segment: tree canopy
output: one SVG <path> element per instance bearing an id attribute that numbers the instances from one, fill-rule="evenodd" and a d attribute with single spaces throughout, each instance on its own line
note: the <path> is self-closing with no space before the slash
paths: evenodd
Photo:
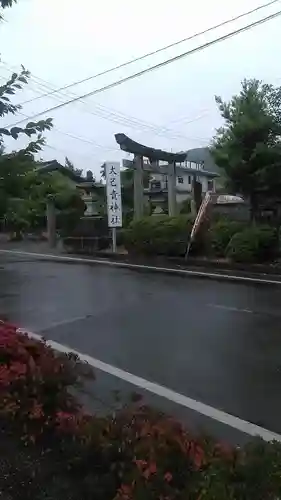
<path id="1" fill-rule="evenodd" d="M 25 175 L 37 166 L 34 158 L 34 154 L 40 151 L 45 142 L 41 132 L 52 129 L 52 121 L 49 117 L 48 119 L 35 122 L 30 122 L 24 127 L 0 127 L 0 218 L 4 218 L 9 209 L 9 204 L 12 199 L 18 198 L 23 196 L 25 192 Z M 21 108 L 21 106 L 12 104 L 10 99 L 17 91 L 21 90 L 23 85 L 28 83 L 29 73 L 23 66 L 20 73 L 14 73 L 11 77 L 4 85 L 0 86 L 0 116 L 2 119 L 8 115 L 15 115 Z M 20 134 L 32 139 L 25 148 L 15 151 L 9 153 L 5 153 L 5 148 L 4 137 L 10 137 L 17 140 Z"/>
<path id="2" fill-rule="evenodd" d="M 31 138 L 33 135 L 37 135 L 36 140 L 32 142 L 23 150 L 19 153 L 29 154 L 33 154 L 38 152 L 44 144 L 44 140 L 41 134 L 46 130 L 50 130 L 52 127 L 52 118 L 35 122 L 29 122 L 24 128 L 15 126 L 13 127 L 0 127 L 0 145 L 3 149 L 4 140 L 4 136 L 9 136 L 16 140 L 21 133 Z M 28 83 L 28 78 L 30 77 L 30 73 L 23 67 L 20 73 L 13 73 L 11 77 L 4 85 L 0 86 L 0 117 L 2 118 L 9 114 L 15 115 L 22 107 L 19 105 L 13 105 L 10 101 L 10 96 L 13 96 L 17 90 L 21 90 L 23 85 Z"/>
<path id="3" fill-rule="evenodd" d="M 74 164 L 70 161 L 68 157 L 66 155 L 65 160 L 65 167 L 72 171 L 77 177 L 81 177 L 83 172 L 83 170 L 81 169 L 75 168 Z"/>
<path id="4" fill-rule="evenodd" d="M 10 161 L 14 163 L 17 157 L 21 163 L 24 159 L 28 161 L 33 160 L 33 155 L 39 151 L 44 144 L 43 132 L 52 128 L 52 118 L 35 122 L 30 122 L 24 127 L 13 126 L 7 127 L 0 127 L 0 167 Z M 8 114 L 15 115 L 21 109 L 21 105 L 15 105 L 11 103 L 11 97 L 17 92 L 22 89 L 23 85 L 27 84 L 31 73 L 22 66 L 20 73 L 13 73 L 6 83 L 0 86 L 0 118 L 5 118 Z M 4 137 L 11 137 L 16 140 L 22 134 L 30 138 L 35 136 L 34 140 L 29 143 L 27 147 L 19 151 L 8 154 L 4 154 Z M 18 0 L 0 0 L 0 6 L 3 8 L 10 7 Z M 1 173 L 0 174 L 0 178 L 2 178 Z"/>
<path id="5" fill-rule="evenodd" d="M 18 1 L 16 0 L 0 0 L 0 4 L 2 8 L 11 7 L 13 3 L 15 3 Z"/>
<path id="6" fill-rule="evenodd" d="M 0 0 L 0 8 L 4 9 L 8 7 L 10 7 L 15 3 L 17 3 L 17 0 Z M 1 11 L 0 12 L 0 20 L 4 18 L 3 17 Z"/>
<path id="7" fill-rule="evenodd" d="M 228 186 L 231 192 L 243 195 L 249 200 L 254 218 L 257 214 L 261 202 L 280 193 L 281 183 L 281 87 L 275 87 L 254 79 L 255 80 L 244 80 L 239 94 L 233 96 L 229 102 L 224 102 L 221 97 L 215 97 L 220 113 L 225 122 L 224 126 L 218 130 L 213 142 L 211 150 L 215 161 L 224 172 Z"/>

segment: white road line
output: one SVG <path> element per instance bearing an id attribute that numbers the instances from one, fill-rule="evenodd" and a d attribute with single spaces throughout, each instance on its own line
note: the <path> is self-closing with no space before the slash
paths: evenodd
<path id="1" fill-rule="evenodd" d="M 84 320 L 93 316 L 90 314 L 84 314 L 86 315 L 74 317 L 67 320 L 63 320 L 56 322 L 51 323 L 49 324 L 45 327 L 39 330 L 42 333 L 61 326 L 67 325 Z"/>
<path id="2" fill-rule="evenodd" d="M 245 309 L 236 307 L 229 306 L 221 304 L 208 304 L 208 307 L 211 307 L 219 309 L 228 310 L 226 311 L 240 312 L 254 314 L 254 311 L 249 309 Z"/>
<path id="3" fill-rule="evenodd" d="M 207 278 L 219 280 L 228 280 L 242 282 L 270 285 L 281 285 L 281 279 L 280 281 L 250 277 L 207 272 L 173 268 L 169 268 L 149 265 L 135 264 L 106 260 L 82 258 L 50 254 L 44 254 L 31 252 L 12 250 L 0 249 L 0 252 L 17 255 L 30 256 L 37 257 L 43 259 L 50 259 L 56 261 L 67 261 L 78 262 L 86 264 L 96 264 L 122 268 L 146 270 L 156 272 L 175 274 L 182 276 L 206 277 Z"/>
<path id="4" fill-rule="evenodd" d="M 78 355 L 81 360 L 87 363 L 91 366 L 104 372 L 154 394 L 162 397 L 177 404 L 190 409 L 198 413 L 237 430 L 252 436 L 258 436 L 269 442 L 275 440 L 281 442 L 281 435 L 277 434 L 266 429 L 219 410 L 203 403 L 190 398 L 158 384 L 154 383 L 111 365 L 103 362 L 88 355 L 83 354 L 67 346 L 48 340 L 47 344 L 56 351 L 64 353 L 72 352 Z M 25 333 L 36 340 L 43 340 L 42 336 L 32 332 L 20 328 L 17 333 Z"/>

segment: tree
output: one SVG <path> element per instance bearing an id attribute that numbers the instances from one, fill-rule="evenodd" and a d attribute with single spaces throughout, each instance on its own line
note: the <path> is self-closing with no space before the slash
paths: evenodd
<path id="1" fill-rule="evenodd" d="M 35 164 L 34 159 L 34 154 L 41 150 L 44 144 L 44 140 L 41 134 L 45 130 L 50 130 L 52 127 L 52 120 L 48 119 L 37 122 L 31 122 L 27 124 L 25 128 L 15 126 L 11 128 L 0 128 L 0 218 L 2 218 L 5 212 L 9 198 L 19 196 L 20 186 L 26 172 L 33 168 Z M 13 105 L 10 101 L 10 96 L 15 94 L 17 90 L 22 88 L 22 85 L 28 82 L 29 73 L 23 68 L 19 74 L 14 73 L 8 81 L 0 87 L 0 117 L 4 117 L 9 114 L 15 115 L 20 108 L 20 105 Z M 35 140 L 31 141 L 26 148 L 5 155 L 4 140 L 5 135 L 17 140 L 20 134 L 23 134 L 30 138 L 35 135 Z"/>
<path id="2" fill-rule="evenodd" d="M 256 80 L 243 80 L 240 94 L 233 96 L 230 102 L 223 102 L 222 97 L 215 97 L 221 114 L 226 124 L 216 132 L 217 134 L 213 141 L 211 151 L 218 166 L 222 168 L 225 174 L 227 185 L 232 193 L 241 193 L 249 200 L 253 219 L 258 214 L 260 203 L 265 199 L 272 197 L 281 191 L 281 88 L 276 88 Z"/>
<path id="3" fill-rule="evenodd" d="M 44 140 L 41 135 L 43 131 L 52 129 L 52 118 L 35 122 L 29 122 L 24 128 L 15 126 L 11 128 L 0 128 L 0 146 L 3 147 L 4 141 L 4 136 L 9 136 L 16 140 L 20 134 L 24 134 L 29 137 L 37 135 L 36 141 L 30 142 L 26 149 L 20 151 L 19 153 L 24 154 L 31 155 L 38 152 L 44 144 Z M 17 90 L 22 89 L 22 84 L 27 84 L 30 74 L 23 66 L 20 73 L 13 73 L 11 77 L 4 85 L 0 86 L 0 117 L 4 117 L 9 114 L 15 115 L 21 108 L 21 106 L 11 104 L 10 100 L 10 96 L 15 94 Z"/>
<path id="4" fill-rule="evenodd" d="M 9 7 L 10 7 L 14 4 L 12 3 L 17 3 L 17 0 L 0 0 L 0 8 L 1 6 L 3 10 L 4 8 Z M 0 12 L 0 21 L 2 18 L 2 16 Z"/>
<path id="5" fill-rule="evenodd" d="M 4 218 L 7 224 L 18 232 L 27 227 L 33 228 L 45 219 L 46 200 L 49 195 L 53 196 L 58 209 L 65 215 L 63 221 L 67 221 L 68 226 L 84 212 L 85 206 L 75 188 L 70 186 L 60 172 L 43 173 L 38 170 L 39 165 L 34 158 L 34 154 L 40 151 L 45 142 L 41 134 L 46 130 L 51 130 L 53 120 L 49 119 L 28 123 L 24 128 L 16 126 L 0 128 L 0 218 Z M 9 114 L 15 115 L 21 109 L 21 105 L 13 105 L 9 98 L 22 88 L 23 84 L 27 84 L 30 74 L 23 66 L 20 73 L 13 73 L 11 77 L 0 89 L 0 117 L 4 117 Z M 4 151 L 4 137 L 9 136 L 16 140 L 21 133 L 30 138 L 35 135 L 35 140 L 31 141 L 25 149 L 7 154 Z M 0 7 L 4 8 L 12 6 L 18 0 L 0 0 Z M 66 157 L 66 166 L 77 174 L 81 176 L 82 170 L 75 169 L 72 163 Z"/>
<path id="6" fill-rule="evenodd" d="M 0 4 L 3 9 L 7 7 L 10 7 L 14 4 L 12 3 L 17 3 L 17 0 L 0 0 Z"/>
<path id="7" fill-rule="evenodd" d="M 0 155 L 0 219 L 3 218 L 8 207 L 9 201 L 12 198 L 22 198 L 24 186 L 25 181 L 25 177 L 29 171 L 31 171 L 34 167 L 34 161 L 27 155 L 21 155 L 17 153 L 7 155 Z"/>
<path id="8" fill-rule="evenodd" d="M 8 200 L 5 209 L 4 219 L 6 228 L 16 233 L 19 239 L 23 230 L 41 230 L 46 227 L 46 201 L 51 194 L 58 212 L 58 228 L 66 233 L 71 231 L 85 211 L 85 205 L 74 185 L 69 184 L 63 174 L 57 171 L 42 173 L 38 168 L 40 165 L 36 162 L 36 168 L 33 166 L 27 171 L 21 181 Z"/>
<path id="9" fill-rule="evenodd" d="M 82 175 L 83 170 L 75 168 L 74 164 L 67 158 L 69 157 L 65 157 L 65 167 L 67 168 L 73 172 L 79 177 L 83 176 Z"/>
<path id="10" fill-rule="evenodd" d="M 49 119 L 36 122 L 29 122 L 24 128 L 16 126 L 8 127 L 0 127 L 0 219 L 4 216 L 7 209 L 10 198 L 19 198 L 22 190 L 22 184 L 24 177 L 28 171 L 34 167 L 34 154 L 38 152 L 44 144 L 44 140 L 41 133 L 52 128 L 52 121 L 49 117 Z M 0 87 L 0 118 L 3 118 L 10 114 L 14 115 L 21 109 L 21 105 L 15 105 L 10 102 L 10 97 L 14 95 L 18 90 L 21 90 L 23 85 L 28 83 L 28 79 L 31 74 L 23 67 L 19 73 L 13 73 L 9 80 L 5 84 Z M 35 139 L 29 143 L 27 147 L 21 150 L 7 154 L 5 154 L 4 147 L 4 137 L 11 137 L 16 140 L 22 134 L 30 138 L 35 135 Z M 0 0 L 0 7 L 4 8 L 11 7 L 17 0 Z"/>
<path id="11" fill-rule="evenodd" d="M 22 83 L 27 84 L 30 73 L 22 65 L 22 70 L 19 74 L 13 73 L 10 79 L 4 85 L 0 87 L 0 118 L 10 113 L 14 115 L 14 114 L 21 109 L 21 105 L 14 105 L 10 103 L 9 95 L 14 95 L 17 90 L 22 88 Z M 45 130 L 49 130 L 52 126 L 52 122 L 51 118 L 46 120 L 41 120 L 38 122 L 31 122 L 27 124 L 25 128 L 18 127 L 14 127 L 9 130 L 8 128 L 0 128 L 0 148 L 3 144 L 3 135 L 11 136 L 16 140 L 21 133 L 25 134 L 29 137 L 37 133 L 41 134 Z M 44 142 L 40 134 L 34 143 L 30 144 L 27 151 L 29 153 L 35 153 L 39 151 Z M 17 0 L 0 0 L 0 6 L 3 9 L 10 7 L 15 3 L 17 3 Z M 0 20 L 2 17 L 0 13 Z"/>
<path id="12" fill-rule="evenodd" d="M 62 236 L 69 236 L 77 225 L 80 219 L 83 215 L 85 211 L 86 206 L 80 195 L 76 190 L 70 191 L 58 194 L 56 198 L 55 197 L 56 206 L 60 211 L 57 220 L 57 226 L 59 229 Z"/>

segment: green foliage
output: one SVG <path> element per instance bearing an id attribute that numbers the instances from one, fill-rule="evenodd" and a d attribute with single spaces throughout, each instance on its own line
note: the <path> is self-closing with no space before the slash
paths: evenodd
<path id="1" fill-rule="evenodd" d="M 39 152 L 44 144 L 43 132 L 52 128 L 52 118 L 28 123 L 24 128 L 16 126 L 10 127 L 0 127 L 0 220 L 6 214 L 12 223 L 17 225 L 16 219 L 22 220 L 21 214 L 13 216 L 13 207 L 8 207 L 10 198 L 19 197 L 22 190 L 22 184 L 24 181 L 24 177 L 29 168 L 26 164 L 34 162 L 34 154 Z M 10 114 L 14 115 L 21 109 L 21 105 L 15 105 L 10 102 L 10 98 L 18 91 L 22 90 L 23 85 L 27 84 L 30 74 L 23 66 L 19 73 L 13 73 L 6 83 L 0 86 L 0 117 L 5 117 Z M 30 138 L 36 136 L 35 140 L 31 141 L 26 148 L 19 151 L 8 154 L 4 154 L 4 137 L 11 137 L 16 140 L 21 135 L 25 135 Z M 10 7 L 18 0 L 0 0 L 0 7 L 5 8 Z M 22 214 L 22 207 L 20 211 Z M 0 19 L 2 18 L 0 13 Z M 6 213 L 8 209 L 9 213 Z"/>
<path id="2" fill-rule="evenodd" d="M 5 84 L 0 87 L 0 117 L 4 117 L 8 114 L 16 114 L 21 109 L 21 105 L 13 105 L 10 101 L 10 96 L 13 96 L 17 91 L 22 89 L 22 84 L 27 84 L 30 74 L 23 66 L 20 73 L 13 73 L 9 80 Z M 20 134 L 24 134 L 30 137 L 33 135 L 38 134 L 37 141 L 34 142 L 32 148 L 30 147 L 24 152 L 31 154 L 39 151 L 44 143 L 41 135 L 43 131 L 52 129 L 52 119 L 49 119 L 36 122 L 29 122 L 25 128 L 15 126 L 11 128 L 0 128 L 0 142 L 3 143 L 3 136 L 9 136 L 17 140 Z"/>
<path id="3" fill-rule="evenodd" d="M 10 7 L 15 3 L 17 3 L 17 0 L 0 0 L 0 6 L 3 10 L 4 9 L 8 7 Z M 3 18 L 2 14 L 0 11 L 0 22 Z"/>
<path id="4" fill-rule="evenodd" d="M 83 171 L 84 170 L 75 168 L 74 164 L 67 158 L 69 157 L 65 157 L 65 167 L 72 171 L 77 177 L 81 177 L 83 172 Z"/>
<path id="5" fill-rule="evenodd" d="M 3 191 L 6 195 L 2 202 L 2 215 L 4 219 L 6 228 L 11 231 L 20 232 L 27 230 L 32 230 L 43 229 L 46 225 L 46 203 L 49 196 L 53 197 L 58 212 L 58 229 L 64 234 L 69 234 L 76 225 L 83 214 L 85 210 L 85 205 L 77 191 L 60 172 L 41 173 L 38 169 L 38 163 L 28 160 L 20 162 L 16 157 L 13 163 L 6 163 L 6 174 L 2 180 Z M 0 172 L 1 170 L 1 160 L 0 162 Z M 9 169 L 13 166 L 12 170 Z"/>
<path id="6" fill-rule="evenodd" d="M 231 192 L 242 194 L 248 198 L 251 205 L 253 218 L 257 215 L 260 203 L 265 198 L 280 193 L 281 183 L 281 144 L 280 140 L 281 130 L 281 87 L 276 88 L 256 80 L 243 80 L 240 94 L 234 96 L 229 103 L 222 102 L 221 96 L 216 98 L 221 115 L 225 121 L 225 126 L 218 130 L 211 151 L 217 165 L 222 168 L 226 177 L 228 186 Z"/>
<path id="7" fill-rule="evenodd" d="M 30 226 L 32 220 L 37 214 L 33 212 L 34 209 L 31 202 L 28 200 L 24 200 L 15 198 L 10 198 L 8 204 L 4 219 L 6 229 L 10 231 L 15 233 L 15 238 L 20 239 L 23 231 L 27 230 Z"/>
<path id="8" fill-rule="evenodd" d="M 11 7 L 13 4 L 14 3 L 18 2 L 16 1 L 18 0 L 0 0 L 0 5 L 3 9 L 7 7 Z"/>
<path id="9" fill-rule="evenodd" d="M 186 249 L 193 222 L 192 217 L 185 215 L 180 215 L 176 217 L 170 217 L 166 215 L 154 216 L 146 217 L 138 221 L 132 222 L 127 230 L 124 231 L 124 237 L 125 245 L 129 252 L 150 255 L 180 256 L 185 254 Z"/>
<path id="10" fill-rule="evenodd" d="M 57 226 L 62 234 L 69 234 L 77 224 L 80 218 L 83 214 L 85 210 L 85 205 L 80 195 L 76 190 L 60 172 L 52 172 L 44 174 L 35 170 L 26 175 L 24 198 L 28 195 L 28 199 L 37 209 L 37 223 L 31 225 L 32 220 L 29 219 L 30 223 L 29 227 L 34 228 L 44 220 L 46 211 L 46 202 L 49 196 L 52 196 L 56 207 L 58 211 L 57 222 Z"/>
<path id="11" fill-rule="evenodd" d="M 180 204 L 179 209 L 181 210 L 179 210 L 181 214 L 190 214 L 191 212 L 191 201 L 190 199 L 186 199 Z"/>
<path id="12" fill-rule="evenodd" d="M 267 225 L 255 226 L 246 225 L 244 222 L 234 221 L 223 217 L 212 223 L 207 235 L 199 233 L 192 245 L 191 250 L 193 255 L 201 255 L 207 251 L 214 255 L 221 257 L 227 257 L 238 262 L 261 262 L 274 259 L 277 254 L 278 244 L 277 233 L 275 229 Z M 122 231 L 122 242 L 130 254 L 169 256 L 177 257 L 184 256 L 193 224 L 193 218 L 189 215 L 180 215 L 176 217 L 170 217 L 165 215 L 147 217 L 131 222 L 128 228 Z"/>
<path id="13" fill-rule="evenodd" d="M 23 194 L 24 184 L 25 184 L 26 174 L 34 168 L 34 163 L 29 155 L 26 155 L 18 153 L 13 153 L 8 155 L 0 154 L 0 219 L 4 217 L 7 210 L 8 210 L 9 200 L 15 198 L 21 198 Z"/>
<path id="14" fill-rule="evenodd" d="M 25 177 L 28 172 L 35 168 L 34 155 L 41 149 L 44 144 L 44 140 L 41 134 L 46 130 L 50 130 L 52 126 L 52 119 L 47 119 L 35 123 L 33 122 L 28 123 L 25 128 L 18 127 L 6 128 L 0 128 L 0 196 L 1 200 L 0 205 L 0 218 L 6 217 L 10 224 L 17 226 L 19 221 L 23 226 L 22 207 L 18 218 L 14 211 L 15 207 L 14 203 L 12 207 L 9 206 L 9 200 L 13 198 L 21 198 L 25 188 Z M 0 116 L 3 117 L 9 114 L 14 114 L 20 109 L 20 105 L 14 105 L 10 103 L 10 96 L 15 94 L 17 90 L 22 88 L 22 84 L 28 83 L 29 73 L 23 67 L 21 73 L 17 74 L 15 72 L 5 85 L 0 87 Z M 29 137 L 36 135 L 36 139 L 30 142 L 27 147 L 21 150 L 7 154 L 4 153 L 4 145 L 3 140 L 5 136 L 10 136 L 16 140 L 21 133 Z M 30 193 L 27 193 L 28 198 Z"/>
<path id="15" fill-rule="evenodd" d="M 231 238 L 226 251 L 226 255 L 234 261 L 243 263 L 254 262 L 261 262 L 273 259 L 277 255 L 278 241 L 276 230 L 269 226 L 255 226 L 255 225 L 237 233 Z"/>
<path id="16" fill-rule="evenodd" d="M 83 215 L 85 211 L 86 207 L 78 192 L 74 191 L 66 191 L 58 194 L 55 199 L 57 207 L 60 211 L 57 218 L 57 226 L 62 236 L 66 235 L 66 236 L 70 235 L 77 225 L 80 219 Z"/>
<path id="17" fill-rule="evenodd" d="M 211 253 L 219 257 L 224 257 L 225 255 L 226 249 L 232 237 L 238 232 L 239 232 L 245 228 L 245 224 L 241 222 L 230 220 L 226 218 L 222 218 L 212 223 L 207 235 L 208 241 L 210 247 Z"/>

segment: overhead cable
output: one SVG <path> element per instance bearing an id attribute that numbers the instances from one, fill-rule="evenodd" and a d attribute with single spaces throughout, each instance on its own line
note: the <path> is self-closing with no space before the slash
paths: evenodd
<path id="1" fill-rule="evenodd" d="M 23 105 L 41 98 L 46 97 L 51 95 L 74 87 L 110 73 L 119 69 L 123 68 L 132 64 L 140 61 L 169 49 L 177 46 L 186 42 L 215 30 L 259 11 L 279 2 L 281 0 L 271 0 L 271 1 L 261 5 L 249 11 L 243 13 L 231 18 L 211 27 L 187 37 L 155 50 L 110 68 L 103 71 L 94 75 L 50 91 L 41 96 L 30 99 L 21 103 Z"/>
<path id="2" fill-rule="evenodd" d="M 277 12 L 229 33 L 204 44 L 173 57 L 155 65 L 121 79 L 87 93 L 83 94 L 58 105 L 46 109 L 26 118 L 32 120 L 46 114 L 57 110 L 86 98 L 97 94 L 116 87 L 126 82 L 140 77 L 148 73 L 180 60 L 188 56 L 201 51 L 213 45 L 226 40 L 260 25 L 265 23 L 278 17 L 281 15 L 281 11 L 277 11 Z M 9 126 L 14 126 L 27 120 L 25 119 L 17 122 Z"/>

